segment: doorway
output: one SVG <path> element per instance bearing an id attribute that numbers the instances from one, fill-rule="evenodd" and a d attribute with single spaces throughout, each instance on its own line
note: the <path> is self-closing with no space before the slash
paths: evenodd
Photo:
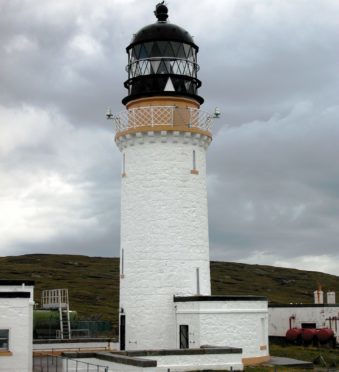
<path id="1" fill-rule="evenodd" d="M 179 335 L 180 349 L 188 349 L 189 347 L 189 326 L 187 325 L 180 325 L 179 328 Z"/>
<path id="2" fill-rule="evenodd" d="M 119 335 L 120 343 L 120 350 L 125 350 L 125 344 L 126 334 L 125 336 L 126 330 L 126 316 L 123 314 L 121 314 L 120 317 L 120 337 Z"/>

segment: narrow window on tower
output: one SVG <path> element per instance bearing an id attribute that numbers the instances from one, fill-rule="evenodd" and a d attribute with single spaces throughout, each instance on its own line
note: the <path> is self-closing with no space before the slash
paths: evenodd
<path id="1" fill-rule="evenodd" d="M 125 153 L 123 153 L 122 162 L 122 177 L 126 177 L 125 161 Z"/>
<path id="2" fill-rule="evenodd" d="M 121 264 L 120 262 L 121 268 L 121 273 L 120 277 L 123 278 L 124 278 L 124 249 L 122 249 L 121 252 Z"/>
<path id="3" fill-rule="evenodd" d="M 196 168 L 196 152 L 197 151 L 193 150 L 192 157 L 192 167 L 191 174 L 199 174 L 199 172 Z"/>

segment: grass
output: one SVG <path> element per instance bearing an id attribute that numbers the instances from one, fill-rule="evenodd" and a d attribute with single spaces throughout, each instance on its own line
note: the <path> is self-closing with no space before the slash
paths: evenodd
<path id="1" fill-rule="evenodd" d="M 276 356 L 287 357 L 307 361 L 312 362 L 316 360 L 317 358 L 322 357 L 325 362 L 327 367 L 338 366 L 339 369 L 339 349 L 325 348 L 326 347 L 321 348 L 311 347 L 296 346 L 290 345 L 286 346 L 271 344 L 270 347 L 270 355 Z M 317 364 L 321 366 L 321 362 Z"/>
<path id="2" fill-rule="evenodd" d="M 111 320 L 114 326 L 118 324 L 119 273 L 119 262 L 117 258 L 90 257 L 77 255 L 49 255 L 35 254 L 30 255 L 7 257 L 0 258 L 0 279 L 29 279 L 35 281 L 35 301 L 39 304 L 41 297 L 41 291 L 47 289 L 68 288 L 71 309 L 77 311 L 80 318 L 94 320 Z"/>
<path id="3" fill-rule="evenodd" d="M 287 346 L 272 344 L 270 346 L 270 355 L 280 357 L 286 357 L 310 362 L 314 362 L 314 371 L 326 371 L 330 368 L 333 372 L 337 367 L 339 368 L 339 349 L 309 347 L 286 345 Z M 268 367 L 260 365 L 261 366 L 249 366 L 245 368 L 245 372 L 262 372 L 285 371 L 290 371 L 288 372 L 297 371 L 302 371 L 303 369 L 292 367 Z M 321 361 L 317 362 L 316 360 L 322 357 Z"/>
<path id="4" fill-rule="evenodd" d="M 339 277 L 323 273 L 262 265 L 251 265 L 240 263 L 218 262 L 211 262 L 212 293 L 217 294 L 243 294 L 264 295 L 268 297 L 270 303 L 313 303 L 313 293 L 319 282 L 325 291 L 330 290 L 339 291 Z"/>
<path id="5" fill-rule="evenodd" d="M 110 320 L 116 327 L 118 323 L 119 293 L 119 258 L 90 257 L 78 255 L 31 254 L 19 256 L 0 257 L 0 279 L 27 279 L 35 281 L 35 301 L 40 303 L 41 291 L 45 289 L 68 288 L 71 309 L 76 310 L 81 318 L 96 320 Z M 249 294 L 267 296 L 271 303 L 287 303 L 294 302 L 313 303 L 313 292 L 319 282 L 325 290 L 334 290 L 339 293 L 339 277 L 322 273 L 274 267 L 262 265 L 251 265 L 239 263 L 217 262 L 211 262 L 211 275 L 212 293 L 216 295 Z"/>

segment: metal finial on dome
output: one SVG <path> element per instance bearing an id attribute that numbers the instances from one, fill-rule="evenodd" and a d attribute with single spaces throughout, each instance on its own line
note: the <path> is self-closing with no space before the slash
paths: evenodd
<path id="1" fill-rule="evenodd" d="M 166 22 L 166 21 L 168 17 L 168 9 L 166 5 L 165 6 L 164 1 L 161 1 L 163 2 L 157 4 L 154 13 L 157 18 L 159 22 Z"/>

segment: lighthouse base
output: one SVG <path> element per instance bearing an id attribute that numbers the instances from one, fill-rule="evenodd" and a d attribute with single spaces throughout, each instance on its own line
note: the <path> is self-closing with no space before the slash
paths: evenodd
<path id="1" fill-rule="evenodd" d="M 155 345 L 153 349 L 132 350 L 101 353 L 65 353 L 68 368 L 81 362 L 90 363 L 98 367 L 98 371 L 113 372 L 166 372 L 170 370 L 181 371 L 204 370 L 223 370 L 242 371 L 246 365 L 263 363 L 269 361 L 268 338 L 268 326 L 267 301 L 266 297 L 250 296 L 175 296 L 172 303 L 175 311 L 175 322 L 173 326 L 176 330 L 176 349 L 168 348 L 160 349 Z"/>
<path id="2" fill-rule="evenodd" d="M 74 371 L 70 368 L 77 366 L 82 363 L 89 363 L 96 367 L 101 371 L 110 372 L 166 372 L 169 370 L 181 371 L 204 370 L 218 370 L 243 371 L 242 354 L 242 350 L 237 348 L 223 347 L 210 347 L 204 348 L 164 350 L 138 350 L 121 352 L 101 353 L 64 353 L 63 356 L 67 362 L 67 369 L 64 371 Z M 107 369 L 99 369 L 103 367 Z"/>

